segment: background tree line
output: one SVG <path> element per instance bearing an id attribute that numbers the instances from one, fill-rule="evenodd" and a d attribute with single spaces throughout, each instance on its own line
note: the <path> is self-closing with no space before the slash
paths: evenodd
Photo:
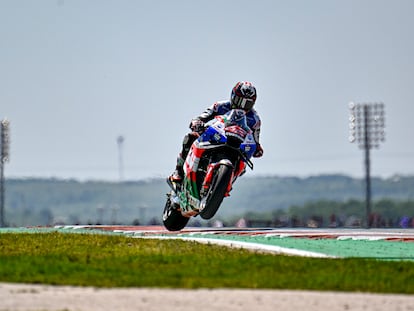
<path id="1" fill-rule="evenodd" d="M 5 219 L 9 226 L 28 226 L 62 224 L 138 224 L 161 223 L 161 218 L 166 198 L 166 194 L 170 189 L 163 178 L 145 180 L 118 182 L 65 180 L 27 178 L 29 179 L 6 179 Z M 322 175 L 304 178 L 272 176 L 262 177 L 243 177 L 238 179 L 234 185 L 230 197 L 225 199 L 214 219 L 227 222 L 253 215 L 264 215 L 257 218 L 274 220 L 278 218 L 288 217 L 291 225 L 306 224 L 307 219 L 313 215 L 323 216 L 323 226 L 328 225 L 328 217 L 332 214 L 336 215 L 338 224 L 342 222 L 342 215 L 360 217 L 364 214 L 364 180 L 341 175 Z M 395 223 L 395 219 L 406 215 L 411 217 L 410 203 L 403 203 L 414 201 L 414 176 L 396 176 L 386 179 L 372 178 L 372 196 L 374 203 L 373 210 L 389 223 Z M 203 225 L 203 221 L 195 219 Z"/>

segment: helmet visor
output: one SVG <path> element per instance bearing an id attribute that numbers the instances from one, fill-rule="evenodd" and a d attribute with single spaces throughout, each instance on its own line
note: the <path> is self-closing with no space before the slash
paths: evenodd
<path id="1" fill-rule="evenodd" d="M 254 100 L 245 98 L 235 95 L 233 99 L 233 104 L 238 108 L 247 111 L 253 108 L 255 102 Z"/>

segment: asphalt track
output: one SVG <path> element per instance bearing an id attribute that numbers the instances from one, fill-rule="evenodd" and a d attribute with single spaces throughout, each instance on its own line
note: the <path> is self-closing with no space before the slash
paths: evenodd
<path id="1" fill-rule="evenodd" d="M 187 228 L 178 232 L 171 232 L 160 226 L 57 226 L 53 227 L 7 228 L 0 228 L 0 233 L 9 232 L 49 232 L 54 231 L 72 233 L 113 234 L 125 235 L 132 238 L 171 239 L 178 239 L 223 245 L 231 247 L 247 248 L 257 251 L 299 256 L 334 258 L 366 258 L 382 260 L 403 260 L 414 261 L 414 229 L 339 229 L 261 228 Z"/>

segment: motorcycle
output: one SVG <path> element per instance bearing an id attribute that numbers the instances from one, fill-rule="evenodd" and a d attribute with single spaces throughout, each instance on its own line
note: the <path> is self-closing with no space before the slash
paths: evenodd
<path id="1" fill-rule="evenodd" d="M 167 182 L 171 189 L 167 195 L 167 199 L 163 213 L 163 224 L 170 231 L 179 231 L 186 226 L 190 218 L 200 215 L 204 219 L 211 219 L 216 213 L 225 197 L 229 196 L 233 184 L 237 178 L 245 173 L 247 165 L 253 171 L 253 164 L 250 160 L 256 149 L 256 144 L 251 129 L 248 127 L 244 110 L 238 109 L 233 109 L 223 115 L 217 116 L 205 124 L 204 130 L 193 143 L 183 165 L 184 175 L 182 182 L 178 183 L 171 181 L 168 177 Z"/>

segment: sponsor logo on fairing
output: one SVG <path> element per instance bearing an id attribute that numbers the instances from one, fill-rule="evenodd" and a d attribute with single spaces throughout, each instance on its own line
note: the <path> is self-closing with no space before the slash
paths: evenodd
<path id="1" fill-rule="evenodd" d="M 213 136 L 216 141 L 220 141 L 221 137 L 222 136 L 218 133 L 215 133 L 214 136 Z"/>

